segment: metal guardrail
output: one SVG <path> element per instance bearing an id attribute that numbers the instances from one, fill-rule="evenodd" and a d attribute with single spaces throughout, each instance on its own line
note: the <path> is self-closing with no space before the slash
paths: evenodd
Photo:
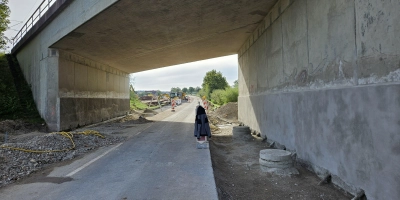
<path id="1" fill-rule="evenodd" d="M 41 4 L 39 6 L 27 21 L 22 27 L 12 40 L 12 45 L 15 46 L 23 37 L 39 20 L 42 16 L 57 0 L 43 0 Z"/>

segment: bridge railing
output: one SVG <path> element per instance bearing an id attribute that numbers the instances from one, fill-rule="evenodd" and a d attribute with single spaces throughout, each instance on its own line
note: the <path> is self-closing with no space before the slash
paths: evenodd
<path id="1" fill-rule="evenodd" d="M 12 45 L 15 46 L 23 37 L 39 20 L 43 15 L 57 0 L 43 0 L 41 4 L 39 6 L 26 22 L 15 36 L 11 39 L 12 41 Z"/>

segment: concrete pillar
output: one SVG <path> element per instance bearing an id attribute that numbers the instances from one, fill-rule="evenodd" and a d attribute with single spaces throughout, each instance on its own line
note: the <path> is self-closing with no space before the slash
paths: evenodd
<path id="1" fill-rule="evenodd" d="M 59 121 L 60 112 L 59 108 L 58 89 L 58 85 L 59 69 L 58 71 L 59 63 L 59 54 L 58 50 L 54 49 L 48 49 L 48 56 L 44 59 L 40 61 L 41 75 L 41 96 L 45 98 L 45 100 L 41 102 L 42 104 L 43 115 L 42 116 L 45 120 L 50 130 L 60 130 Z"/>

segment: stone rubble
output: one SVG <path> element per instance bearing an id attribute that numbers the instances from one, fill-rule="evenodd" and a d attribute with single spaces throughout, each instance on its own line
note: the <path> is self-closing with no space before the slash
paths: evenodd
<path id="1" fill-rule="evenodd" d="M 4 187 L 4 186 L 31 174 L 45 167 L 49 164 L 72 159 L 87 152 L 102 146 L 112 145 L 124 141 L 127 137 L 106 135 L 104 139 L 94 135 L 75 134 L 73 136 L 73 140 L 75 144 L 75 149 L 61 152 L 37 153 L 30 153 L 17 150 L 12 150 L 5 148 L 0 148 L 0 187 Z M 50 133 L 45 135 L 37 136 L 30 140 L 25 142 L 13 143 L 8 143 L 0 145 L 0 147 L 11 147 L 22 148 L 32 150 L 59 150 L 68 149 L 72 147 L 70 139 L 59 134 Z"/>

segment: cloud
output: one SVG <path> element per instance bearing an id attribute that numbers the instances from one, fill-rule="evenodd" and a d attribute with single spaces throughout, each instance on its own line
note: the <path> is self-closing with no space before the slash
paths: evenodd
<path id="1" fill-rule="evenodd" d="M 201 86 L 205 73 L 214 69 L 221 72 L 222 74 L 227 80 L 230 85 L 233 85 L 233 82 L 238 79 L 238 62 L 237 55 L 232 55 L 200 61 L 189 63 L 166 67 L 142 72 L 134 73 L 131 75 L 135 78 L 135 82 L 134 86 L 136 90 L 156 90 L 169 91 L 173 87 L 194 87 Z"/>

